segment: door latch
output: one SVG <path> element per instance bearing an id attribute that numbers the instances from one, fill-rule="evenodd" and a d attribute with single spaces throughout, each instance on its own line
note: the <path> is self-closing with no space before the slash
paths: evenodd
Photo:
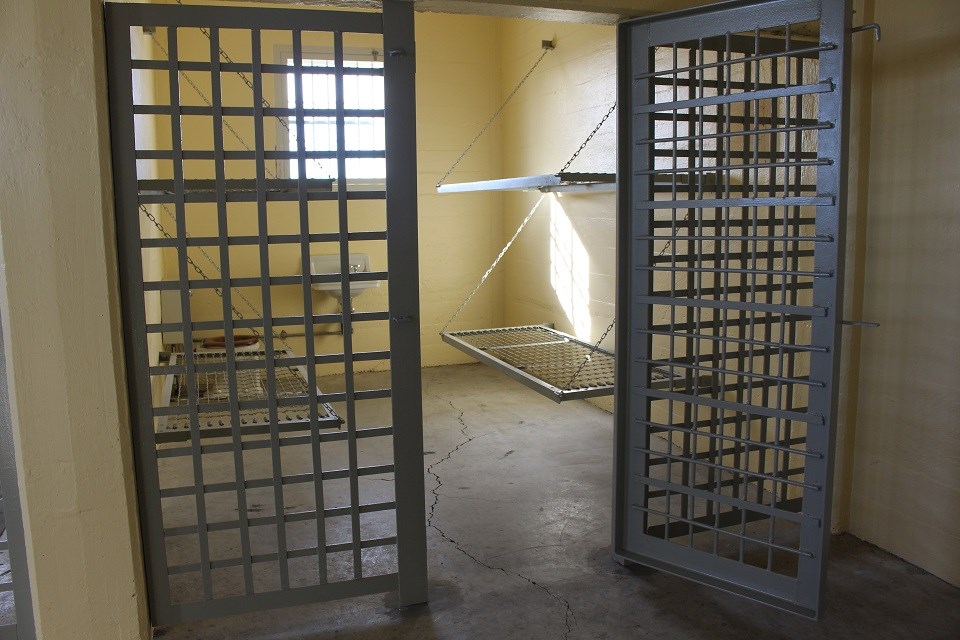
<path id="1" fill-rule="evenodd" d="M 870 30 L 874 31 L 875 39 L 876 42 L 880 42 L 881 38 L 881 29 L 880 25 L 874 22 L 875 23 L 869 23 L 851 28 L 850 31 L 852 33 L 856 33 Z"/>

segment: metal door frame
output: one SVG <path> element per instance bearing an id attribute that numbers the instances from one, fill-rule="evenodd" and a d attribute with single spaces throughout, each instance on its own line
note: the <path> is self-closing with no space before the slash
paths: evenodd
<path id="1" fill-rule="evenodd" d="M 19 487 L 11 408 L 10 379 L 8 375 L 6 341 L 3 329 L 6 323 L 0 320 L 0 485 L 2 489 L 0 503 L 8 540 L 3 544 L 8 554 L 10 567 L 10 581 L 0 583 L 4 591 L 12 591 L 16 615 L 15 624 L 0 626 L 0 640 L 33 640 L 36 636 L 30 587 L 30 575 L 27 559 Z"/>
<path id="2" fill-rule="evenodd" d="M 849 60 L 847 55 L 851 13 L 848 0 L 739 0 L 624 22 L 618 28 L 619 121 L 618 278 L 617 392 L 615 398 L 614 557 L 622 562 L 643 564 L 816 619 L 822 603 L 830 525 L 839 363 L 845 217 Z M 820 20 L 820 44 L 829 46 L 819 54 L 819 79 L 832 84 L 832 90 L 820 95 L 818 120 L 832 125 L 819 131 L 818 155 L 832 159 L 831 165 L 818 167 L 815 220 L 816 234 L 832 240 L 815 244 L 814 271 L 833 274 L 813 284 L 813 304 L 804 311 L 812 317 L 811 343 L 825 348 L 810 355 L 809 378 L 825 382 L 823 388 L 810 390 L 807 414 L 807 449 L 815 454 L 806 459 L 805 478 L 817 485 L 816 490 L 803 490 L 801 515 L 818 523 L 801 529 L 800 549 L 811 550 L 813 557 L 800 557 L 796 580 L 753 575 L 748 566 L 731 566 L 732 561 L 648 536 L 634 514 L 639 495 L 633 478 L 649 473 L 646 462 L 631 461 L 633 449 L 647 447 L 639 440 L 651 438 L 647 429 L 634 429 L 636 420 L 649 420 L 651 390 L 646 382 L 653 360 L 651 335 L 639 333 L 652 324 L 652 272 L 636 270 L 653 266 L 653 153 L 638 152 L 637 140 L 653 140 L 653 82 L 634 77 L 651 70 L 654 46 L 751 31 L 769 28 L 809 20 Z M 699 203 L 701 208 L 725 206 L 723 201 Z M 728 403 L 721 399 L 712 405 L 726 410 Z M 774 203 L 758 201 L 754 210 Z"/>
<path id="3" fill-rule="evenodd" d="M 384 0 L 382 13 L 276 8 L 221 7 L 106 3 L 105 7 L 107 39 L 113 169 L 127 377 L 132 421 L 141 526 L 152 623 L 162 624 L 397 590 L 401 607 L 426 601 L 426 534 L 424 494 L 417 241 L 414 3 L 398 0 Z M 293 31 L 295 43 L 301 31 L 382 33 L 385 56 L 386 190 L 375 197 L 386 201 L 389 296 L 389 310 L 380 319 L 389 321 L 394 453 L 397 573 L 337 582 L 254 593 L 248 581 L 246 595 L 173 605 L 170 600 L 153 424 L 154 414 L 149 377 L 164 367 L 149 367 L 146 331 L 159 331 L 161 325 L 146 325 L 138 207 L 143 202 L 138 190 L 132 92 L 131 26 L 251 30 L 255 44 L 262 29 Z M 166 62 L 171 81 L 171 105 L 168 111 L 172 118 L 175 201 L 182 221 L 184 201 L 183 157 L 177 134 L 181 109 L 177 95 L 180 64 Z M 351 322 L 356 318 L 348 306 L 342 317 L 347 392 L 342 394 L 351 414 L 353 405 Z M 179 289 L 184 303 L 184 317 L 189 317 L 185 230 L 178 222 L 175 239 L 180 259 Z M 222 139 L 215 157 L 220 167 L 215 187 L 218 207 L 226 202 Z M 336 195 L 341 230 L 347 228 L 347 181 L 340 180 Z M 266 181 L 263 176 L 263 144 L 258 151 L 257 202 L 266 202 Z M 340 175 L 344 177 L 343 110 L 341 96 L 338 117 Z M 342 273 L 349 274 L 347 233 L 338 233 Z M 223 261 L 224 311 L 229 318 L 229 266 Z M 217 78 L 225 64 L 214 54 L 205 69 Z M 221 323 L 231 345 L 234 327 L 251 326 L 235 320 Z M 309 188 L 298 186 L 302 228 Z M 165 329 L 182 331 L 188 345 L 193 323 L 189 322 Z M 270 312 L 264 308 L 264 338 L 270 350 Z M 215 123 L 224 116 L 219 96 L 211 107 Z M 322 281 L 322 276 L 301 277 L 306 297 L 311 283 Z M 254 112 L 262 127 L 263 111 L 254 88 Z M 248 73 L 259 74 L 260 54 L 255 52 Z M 233 378 L 230 405 L 236 412 L 237 401 L 235 375 L 227 374 Z M 200 452 L 198 435 L 191 437 L 194 460 Z M 196 375 L 189 354 L 184 365 L 187 376 Z M 340 280 L 345 299 L 349 299 L 349 276 Z M 301 234 L 299 244 L 309 255 L 309 240 Z M 306 331 L 312 331 L 314 317 L 304 315 Z M 334 72 L 342 88 L 343 68 L 338 64 Z M 355 428 L 349 425 L 351 446 L 356 444 Z M 196 526 L 198 532 L 205 530 L 205 515 Z M 228 243 L 221 232 L 221 257 Z M 314 417 L 319 399 L 310 398 Z M 269 407 L 275 416 L 277 401 L 273 397 Z M 289 550 L 281 547 L 278 557 L 285 558 Z M 351 477 L 357 476 L 354 454 Z M 169 42 L 176 62 L 175 40 Z M 274 358 L 266 356 L 268 372 Z M 358 514 L 359 504 L 351 504 L 351 510 Z M 356 530 L 353 551 L 358 554 Z M 314 361 L 310 350 L 307 370 Z"/>

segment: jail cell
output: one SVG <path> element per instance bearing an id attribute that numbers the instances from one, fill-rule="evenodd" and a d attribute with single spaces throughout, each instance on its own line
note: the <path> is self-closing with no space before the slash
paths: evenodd
<path id="1" fill-rule="evenodd" d="M 412 142 L 412 58 L 412 13 L 388 2 L 384 10 L 396 15 L 384 34 L 385 14 L 129 5 L 108 7 L 120 249 L 124 290 L 124 320 L 153 618 L 158 623 L 399 589 L 403 600 L 425 599 L 416 260 L 400 260 L 416 253 L 416 210 L 408 157 Z M 150 28 L 154 47 L 146 56 L 131 51 L 130 29 Z M 131 77 L 147 75 L 154 91 L 133 96 Z"/>
<path id="2" fill-rule="evenodd" d="M 631 329 L 626 348 L 630 380 L 626 465 L 626 549 L 697 576 L 810 615 L 816 614 L 823 534 L 828 527 L 828 461 L 831 447 L 839 229 L 837 220 L 841 81 L 836 59 L 844 37 L 827 1 L 821 18 L 819 3 L 770 3 L 777 22 L 737 29 L 756 22 L 741 10 L 722 11 L 708 32 L 695 17 L 637 26 L 631 42 L 629 180 L 631 184 L 629 259 Z M 666 387 L 656 388 L 650 373 L 666 368 L 670 373 Z"/>

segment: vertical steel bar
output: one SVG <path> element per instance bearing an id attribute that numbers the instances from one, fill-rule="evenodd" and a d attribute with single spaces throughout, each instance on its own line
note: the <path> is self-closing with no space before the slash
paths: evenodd
<path id="1" fill-rule="evenodd" d="M 396 504 L 399 604 L 405 606 L 427 602 L 427 564 L 420 359 L 416 131 L 415 71 L 416 65 L 413 4 L 396 0 L 384 0 L 383 9 L 385 61 L 384 66 L 385 103 L 387 117 L 385 134 L 387 221 L 389 231 L 388 250 L 391 373 Z"/>
<path id="2" fill-rule="evenodd" d="M 298 176 L 298 195 L 300 238 L 305 343 L 305 352 L 311 444 L 315 508 L 319 582 L 327 583 L 326 530 L 324 513 L 325 505 L 322 482 L 322 460 L 319 433 L 315 342 L 312 295 L 309 203 L 306 188 L 307 171 L 306 166 L 306 150 L 302 32 L 295 29 L 292 37 L 294 68 L 295 97 Z"/>
<path id="3" fill-rule="evenodd" d="M 223 101 L 221 91 L 220 29 L 216 27 L 210 27 L 211 92 L 213 139 L 220 260 L 222 311 L 224 324 L 226 372 L 229 396 L 232 442 L 239 528 L 240 548 L 243 564 L 244 594 L 253 594 L 253 578 L 246 490 L 240 413 L 232 316 L 232 289 L 230 285 L 230 272 L 229 230 L 225 180 Z"/>
<path id="4" fill-rule="evenodd" d="M 816 234 L 834 237 L 834 242 L 816 243 L 813 268 L 834 271 L 834 277 L 818 279 L 813 292 L 813 305 L 829 310 L 829 317 L 812 318 L 811 339 L 813 344 L 832 346 L 829 353 L 809 353 L 810 377 L 827 383 L 824 388 L 809 389 L 809 413 L 824 417 L 823 427 L 808 426 L 807 445 L 810 450 L 821 452 L 824 457 L 807 459 L 804 479 L 817 478 L 824 488 L 819 491 L 804 490 L 802 504 L 803 512 L 820 519 L 820 527 L 808 526 L 801 528 L 800 548 L 823 550 L 813 558 L 800 557 L 797 579 L 810 586 L 798 598 L 801 605 L 818 612 L 822 602 L 831 520 L 831 493 L 834 471 L 835 429 L 839 388 L 835 381 L 839 378 L 841 331 L 846 215 L 846 167 L 848 151 L 847 124 L 849 117 L 849 86 L 850 58 L 846 53 L 849 42 L 852 13 L 849 0 L 821 0 L 820 42 L 836 43 L 837 48 L 820 53 L 819 77 L 832 79 L 834 91 L 819 97 L 819 119 L 834 123 L 834 127 L 821 131 L 818 137 L 819 155 L 835 160 L 832 165 L 817 170 L 817 192 L 836 194 L 834 205 L 817 208 Z"/>
<path id="5" fill-rule="evenodd" d="M 148 373 L 150 364 L 146 336 L 141 330 L 146 324 L 143 279 L 143 266 L 137 189 L 138 171 L 136 159 L 131 52 L 131 22 L 117 4 L 107 3 L 105 7 L 113 178 L 115 189 L 115 218 L 124 331 L 127 392 L 129 396 L 136 468 L 141 537 L 146 556 L 145 571 L 150 597 L 148 601 L 152 621 L 171 619 L 170 588 L 167 572 L 167 560 L 162 518 L 162 505 L 154 427 L 152 390 Z M 136 332 L 136 339 L 129 338 L 131 332 Z"/>
<path id="6" fill-rule="evenodd" d="M 336 97 L 337 175 L 338 215 L 341 287 L 345 390 L 347 415 L 350 503 L 354 578 L 362 578 L 362 558 L 359 510 L 360 501 L 359 492 L 355 383 L 353 355 L 352 299 L 351 294 L 349 252 L 349 210 L 347 197 L 348 183 L 345 153 L 344 61 L 342 32 L 334 32 L 334 66 Z"/>
<path id="7" fill-rule="evenodd" d="M 188 408 L 198 534 L 201 574 L 205 599 L 209 600 L 213 598 L 206 510 L 206 497 L 204 492 L 203 469 L 200 428 L 198 416 L 199 399 L 193 347 L 191 306 L 186 237 L 186 210 L 184 188 L 184 173 L 180 108 L 177 29 L 168 28 L 168 54 L 169 92 L 171 107 L 170 121 L 173 162 L 173 178 L 175 198 L 176 234 L 180 303 L 182 311 L 182 325 L 184 344 L 185 379 L 188 386 Z"/>
<path id="8" fill-rule="evenodd" d="M 273 333 L 272 298 L 270 279 L 269 229 L 266 196 L 266 175 L 263 102 L 263 90 L 261 32 L 258 28 L 251 28 L 251 41 L 255 152 L 255 165 L 257 188 L 257 216 L 259 232 L 259 256 L 261 275 L 261 291 L 265 353 L 266 384 L 270 433 L 272 477 L 280 585 L 282 590 L 289 589 L 289 567 L 288 563 L 282 461 L 279 440 L 279 426 L 275 359 L 276 355 Z"/>

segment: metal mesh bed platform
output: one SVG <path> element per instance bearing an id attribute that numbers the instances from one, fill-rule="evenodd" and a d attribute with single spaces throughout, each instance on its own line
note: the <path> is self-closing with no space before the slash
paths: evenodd
<path id="1" fill-rule="evenodd" d="M 198 351 L 193 354 L 197 370 L 195 377 L 198 399 L 198 416 L 201 438 L 232 436 L 232 425 L 226 351 Z M 268 380 L 265 365 L 266 352 L 262 350 L 239 351 L 235 352 L 237 364 L 236 377 L 238 401 L 248 406 L 239 409 L 242 435 L 267 434 L 270 429 L 268 402 Z M 305 372 L 301 366 L 289 366 L 277 363 L 274 378 L 279 430 L 283 432 L 306 431 L 310 429 L 310 411 L 308 403 L 308 389 Z M 188 440 L 190 436 L 189 389 L 186 373 L 172 373 L 167 376 L 163 397 L 164 407 L 182 408 L 182 412 L 162 416 L 157 419 L 156 442 L 174 442 Z M 317 403 L 319 428 L 339 428 L 343 422 L 328 403 Z M 172 353 L 168 364 L 175 366 L 181 364 L 183 353 Z M 275 360 L 294 357 L 289 350 L 275 350 Z M 302 398 L 302 403 L 286 404 L 283 400 Z M 256 408 L 249 408 L 249 404 L 257 404 Z"/>
<path id="2" fill-rule="evenodd" d="M 566 400 L 612 395 L 614 388 L 615 358 L 612 352 L 591 345 L 565 333 L 540 325 L 524 326 L 442 333 L 444 341 L 483 363 L 503 372 L 532 389 L 559 403 Z M 657 370 L 654 377 L 666 386 L 670 383 L 669 372 Z"/>

